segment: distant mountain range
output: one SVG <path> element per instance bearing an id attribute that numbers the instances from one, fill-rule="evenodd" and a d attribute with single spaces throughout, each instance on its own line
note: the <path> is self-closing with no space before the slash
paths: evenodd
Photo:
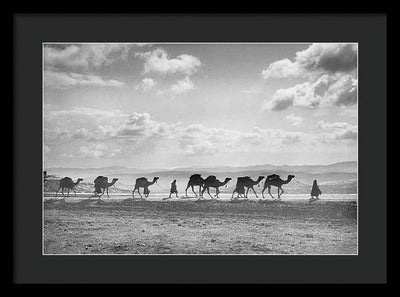
<path id="1" fill-rule="evenodd" d="M 165 172 L 207 172 L 211 173 L 244 172 L 250 171 L 271 173 L 278 172 L 289 172 L 293 173 L 300 172 L 305 172 L 313 174 L 317 174 L 337 172 L 344 173 L 357 173 L 357 161 L 350 161 L 348 162 L 342 162 L 326 165 L 275 165 L 269 164 L 249 166 L 242 166 L 238 167 L 232 166 L 206 167 L 182 167 L 171 169 L 147 169 L 131 168 L 123 166 L 114 166 L 95 168 L 79 168 L 55 167 L 47 168 L 48 174 L 54 174 L 62 176 L 66 176 L 68 175 L 85 177 L 94 175 L 127 174 L 143 174 Z"/>

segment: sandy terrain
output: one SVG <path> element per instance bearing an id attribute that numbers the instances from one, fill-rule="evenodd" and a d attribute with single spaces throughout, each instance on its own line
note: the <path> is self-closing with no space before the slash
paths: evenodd
<path id="1" fill-rule="evenodd" d="M 48 199 L 44 201 L 44 254 L 357 254 L 357 201 L 317 201 L 311 204 L 306 200 L 272 202 L 259 203 L 257 199 L 238 203 L 231 203 L 227 201 L 203 201 L 176 199 L 164 201 L 134 201 L 130 199 L 113 200 L 112 198 L 92 199 Z"/>

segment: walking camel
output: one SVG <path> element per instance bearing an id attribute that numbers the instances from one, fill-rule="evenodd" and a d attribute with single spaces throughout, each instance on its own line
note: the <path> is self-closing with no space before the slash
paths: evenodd
<path id="1" fill-rule="evenodd" d="M 213 198 L 210 194 L 209 189 L 211 187 L 216 189 L 216 193 L 214 196 L 214 197 L 219 198 L 218 195 L 220 193 L 219 188 L 224 186 L 232 179 L 230 178 L 225 178 L 224 182 L 219 181 L 215 176 L 211 175 L 210 176 L 206 178 L 203 185 L 202 196 L 206 190 L 210 197 Z"/>
<path id="2" fill-rule="evenodd" d="M 249 177 L 245 176 L 247 177 L 238 177 L 237 180 L 235 188 L 232 194 L 231 201 L 233 198 L 235 193 L 237 193 L 237 197 L 235 198 L 244 198 L 245 196 L 244 180 Z"/>
<path id="3" fill-rule="evenodd" d="M 247 198 L 249 190 L 252 189 L 257 198 L 258 198 L 257 194 L 254 189 L 254 186 L 259 184 L 264 177 L 265 176 L 259 176 L 257 180 L 255 181 L 254 181 L 248 176 L 244 176 L 246 177 L 238 177 L 236 187 L 232 194 L 232 199 L 236 191 L 238 194 L 237 198 L 241 197 L 241 195 L 244 195 L 244 198 Z M 245 191 L 245 186 L 247 189 L 246 194 Z"/>
<path id="4" fill-rule="evenodd" d="M 136 198 L 134 197 L 134 193 L 137 189 L 137 191 L 142 199 L 143 199 L 143 197 L 140 192 L 140 188 L 144 188 L 145 196 L 147 198 L 150 192 L 148 188 L 150 186 L 157 182 L 157 181 L 159 178 L 160 177 L 155 177 L 154 176 L 153 181 L 150 182 L 146 177 L 139 177 L 141 178 L 137 178 L 136 181 L 134 188 L 132 192 L 132 198 Z"/>
<path id="5" fill-rule="evenodd" d="M 70 190 L 73 190 L 76 198 L 76 195 L 75 186 L 79 184 L 83 179 L 82 178 L 78 178 L 76 182 L 72 182 L 74 181 L 69 177 L 65 177 L 60 180 L 59 187 L 56 192 L 56 198 L 60 189 L 61 189 L 61 192 L 64 197 L 65 197 L 64 192 L 63 194 L 64 188 L 68 189 L 67 197 L 68 199 L 69 195 Z"/>
<path id="6" fill-rule="evenodd" d="M 197 198 L 197 194 L 194 190 L 194 186 L 199 186 L 199 195 L 202 196 L 201 190 L 204 183 L 205 179 L 202 178 L 200 174 L 195 174 L 191 175 L 188 182 L 187 187 L 185 190 L 186 198 L 187 196 L 187 191 L 190 186 L 193 192 L 196 196 Z"/>
<path id="7" fill-rule="evenodd" d="M 248 193 L 250 189 L 252 189 L 256 197 L 257 198 L 258 198 L 257 194 L 254 188 L 254 186 L 259 184 L 264 177 L 265 176 L 259 176 L 257 180 L 255 181 L 254 181 L 249 177 L 245 179 L 244 180 L 244 186 L 248 188 L 247 189 L 245 197 L 248 198 Z"/>
<path id="8" fill-rule="evenodd" d="M 108 182 L 108 178 L 104 176 L 98 176 L 94 181 L 95 187 L 94 195 L 97 196 L 97 194 L 101 194 L 97 197 L 99 198 L 106 192 L 107 194 L 108 199 L 109 197 L 108 188 L 114 185 L 118 179 L 119 178 L 113 178 L 112 183 Z"/>
<path id="9" fill-rule="evenodd" d="M 295 176 L 293 175 L 288 175 L 287 180 L 282 180 L 279 175 L 273 174 L 268 176 L 267 175 L 266 181 L 265 179 L 264 186 L 262 192 L 263 199 L 264 197 L 265 199 L 264 192 L 268 187 L 268 192 L 273 199 L 275 199 L 275 198 L 270 192 L 271 186 L 274 186 L 278 188 L 278 199 L 280 199 L 280 197 L 284 192 L 283 188 L 282 190 L 282 185 L 289 183 Z M 280 192 L 281 189 L 281 194 Z"/>

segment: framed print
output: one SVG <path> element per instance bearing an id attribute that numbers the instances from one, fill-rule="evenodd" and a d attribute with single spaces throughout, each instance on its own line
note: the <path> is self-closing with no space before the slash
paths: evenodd
<path id="1" fill-rule="evenodd" d="M 386 182 L 386 15 L 271 15 L 265 14 L 231 15 L 128 14 L 118 15 L 47 15 L 15 14 L 15 92 L 17 160 L 15 255 L 16 282 L 158 283 L 383 283 L 386 279 L 386 188 L 367 186 Z M 378 175 L 367 172 L 372 166 Z M 274 33 L 264 28 L 279 28 Z M 105 270 L 116 272 L 111 275 L 101 272 Z M 363 269 L 366 260 L 371 268 Z M 379 63 L 370 57 L 381 57 Z"/>

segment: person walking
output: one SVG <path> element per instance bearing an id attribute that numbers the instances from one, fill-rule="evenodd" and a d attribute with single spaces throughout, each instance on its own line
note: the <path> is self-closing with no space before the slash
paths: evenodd
<path id="1" fill-rule="evenodd" d="M 315 180 L 314 179 L 313 184 L 311 191 L 311 199 L 319 200 L 318 199 L 320 198 L 318 196 L 322 194 L 322 193 L 317 183 L 317 180 Z"/>
<path id="2" fill-rule="evenodd" d="M 174 194 L 175 192 L 177 199 L 178 197 L 178 193 L 176 185 L 176 180 L 174 180 L 171 184 L 170 195 L 169 193 L 169 198 L 171 198 L 171 194 Z"/>

